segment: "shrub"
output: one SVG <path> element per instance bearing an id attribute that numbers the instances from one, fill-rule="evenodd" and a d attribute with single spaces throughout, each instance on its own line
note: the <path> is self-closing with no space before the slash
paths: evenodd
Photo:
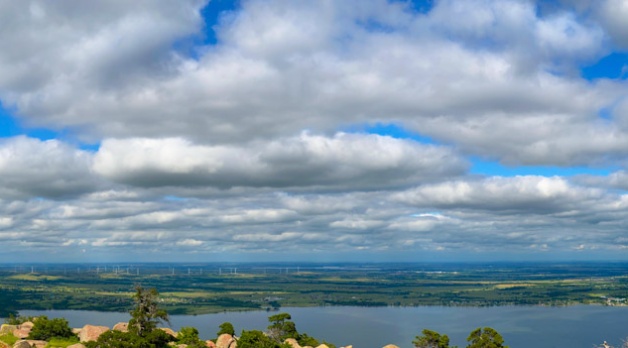
<path id="1" fill-rule="evenodd" d="M 29 339 L 38 340 L 44 340 L 48 341 L 52 338 L 69 338 L 76 337 L 69 325 L 67 320 L 62 318 L 48 319 L 45 315 L 34 319 L 34 325 L 28 337 Z"/>

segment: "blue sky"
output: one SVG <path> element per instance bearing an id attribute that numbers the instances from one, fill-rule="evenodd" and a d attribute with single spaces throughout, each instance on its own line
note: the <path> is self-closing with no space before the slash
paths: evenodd
<path id="1" fill-rule="evenodd" d="M 35 1 L 7 4 L 0 17 L 12 29 L 1 34 L 0 66 L 0 239 L 7 250 L 18 250 L 51 261 L 258 260 L 394 261 L 465 260 L 626 260 L 628 121 L 627 85 L 628 71 L 628 6 L 621 0 L 586 1 L 478 0 L 321 2 L 276 0 L 149 2 L 127 4 L 96 1 L 91 6 Z M 0 260 L 10 261 L 13 252 L 3 251 Z"/>

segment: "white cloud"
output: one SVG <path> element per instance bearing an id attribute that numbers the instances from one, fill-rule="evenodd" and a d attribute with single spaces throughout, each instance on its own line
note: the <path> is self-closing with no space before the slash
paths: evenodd
<path id="1" fill-rule="evenodd" d="M 383 136 L 338 133 L 333 137 L 315 136 L 304 133 L 298 137 L 277 140 L 267 143 L 256 143 L 240 146 L 222 145 L 218 146 L 196 145 L 179 138 L 157 139 L 106 139 L 95 157 L 94 171 L 116 182 L 146 187 L 161 186 L 207 186 L 225 188 L 241 186 L 298 188 L 305 187 L 382 188 L 432 180 L 464 174 L 467 164 L 451 150 Z"/>
<path id="2" fill-rule="evenodd" d="M 553 3 L 511 0 L 438 0 L 428 13 L 415 13 L 406 2 L 377 0 L 351 2 L 327 1 L 249 0 L 211 25 L 219 42 L 203 47 L 202 1 L 34 1 L 0 2 L 0 63 L 0 102 L 20 127 L 41 126 L 59 131 L 60 139 L 44 141 L 22 136 L 0 139 L 0 238 L 5 246 L 53 252 L 60 246 L 84 249 L 86 254 L 98 253 L 170 255 L 182 250 L 205 253 L 294 252 L 405 252 L 417 250 L 474 251 L 516 250 L 534 252 L 625 248 L 627 197 L 628 118 L 625 81 L 581 78 L 579 69 L 627 45 L 625 1 L 560 0 Z M 544 165 L 552 168 L 613 167 L 614 175 L 566 178 L 558 176 L 484 177 L 470 174 L 466 155 L 510 165 Z M 377 124 L 393 124 L 431 140 L 418 141 L 350 132 Z M 76 141 L 101 144 L 97 152 L 79 150 Z"/>
<path id="3" fill-rule="evenodd" d="M 0 192 L 4 198 L 11 198 L 21 199 L 33 197 L 60 198 L 77 195 L 91 191 L 98 186 L 98 181 L 92 176 L 90 171 L 92 156 L 84 151 L 77 150 L 57 140 L 42 141 L 35 139 L 20 136 L 12 138 L 0 139 Z"/>

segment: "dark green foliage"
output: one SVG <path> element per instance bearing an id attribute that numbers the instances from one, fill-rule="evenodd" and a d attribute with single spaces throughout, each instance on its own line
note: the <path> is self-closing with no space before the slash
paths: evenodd
<path id="1" fill-rule="evenodd" d="M 45 316 L 41 316 L 34 320 L 34 326 L 31 331 L 28 338 L 35 340 L 48 340 L 54 337 L 63 338 L 69 338 L 76 337 L 69 325 L 67 320 L 62 318 L 49 319 Z"/>
<path id="2" fill-rule="evenodd" d="M 320 345 L 319 341 L 316 339 L 304 333 L 297 336 L 299 336 L 297 340 L 300 346 L 309 346 L 316 347 Z"/>
<path id="3" fill-rule="evenodd" d="M 449 348 L 449 339 L 447 335 L 442 335 L 437 332 L 427 329 L 422 330 L 422 335 L 416 337 L 413 343 L 414 347 L 419 348 Z"/>
<path id="4" fill-rule="evenodd" d="M 235 331 L 233 325 L 229 322 L 224 322 L 219 326 L 220 330 L 217 332 L 217 336 L 219 336 L 222 334 L 224 334 L 235 335 Z"/>
<path id="5" fill-rule="evenodd" d="M 167 348 L 170 341 L 175 339 L 162 330 L 155 330 L 142 337 L 132 332 L 124 332 L 111 330 L 101 334 L 97 341 L 93 341 L 85 343 L 87 348 Z"/>
<path id="6" fill-rule="evenodd" d="M 277 342 L 282 342 L 287 339 L 290 338 L 298 339 L 299 336 L 296 327 L 295 323 L 291 321 L 291 315 L 287 313 L 278 313 L 280 314 L 273 315 L 268 318 L 269 322 L 272 324 L 268 326 L 268 336 Z"/>
<path id="7" fill-rule="evenodd" d="M 182 327 L 179 332 L 177 339 L 178 344 L 184 344 L 188 345 L 188 348 L 201 348 L 206 347 L 205 343 L 199 337 L 199 333 L 197 329 L 193 327 Z"/>
<path id="8" fill-rule="evenodd" d="M 238 348 L 291 348 L 291 346 L 286 344 L 280 344 L 264 334 L 263 332 L 257 330 L 245 331 L 243 330 L 239 339 L 237 343 Z"/>
<path id="9" fill-rule="evenodd" d="M 489 327 L 483 328 L 478 328 L 471 332 L 467 339 L 468 343 L 467 348 L 508 348 L 508 346 L 503 346 L 504 340 L 500 334 L 495 330 Z"/>
<path id="10" fill-rule="evenodd" d="M 155 288 L 147 290 L 136 284 L 135 288 L 136 292 L 134 296 L 135 305 L 134 309 L 130 312 L 132 318 L 129 322 L 129 331 L 133 332 L 141 337 L 144 337 L 156 329 L 158 324 L 162 322 L 169 322 L 167 311 L 159 308 L 158 303 L 159 294 Z"/>
<path id="11" fill-rule="evenodd" d="M 87 348 L 153 348 L 145 339 L 133 333 L 110 330 L 100 335 L 97 341 L 93 341 L 85 343 Z"/>

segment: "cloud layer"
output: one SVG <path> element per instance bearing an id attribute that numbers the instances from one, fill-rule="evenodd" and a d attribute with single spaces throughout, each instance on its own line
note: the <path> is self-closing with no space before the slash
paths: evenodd
<path id="1" fill-rule="evenodd" d="M 38 127 L 56 132 L 53 140 L 24 135 L 0 138 L 0 238 L 4 245 L 35 250 L 63 259 L 63 250 L 81 250 L 106 260 L 114 255 L 151 259 L 165 253 L 174 259 L 186 255 L 273 255 L 278 251 L 293 253 L 375 255 L 438 253 L 507 256 L 503 248 L 534 258 L 553 253 L 584 257 L 620 257 L 626 248 L 628 121 L 625 78 L 583 77 L 582 69 L 628 47 L 625 1 L 613 0 L 593 1 L 441 0 L 423 12 L 406 2 L 379 0 L 353 2 L 323 1 L 245 0 L 210 23 L 203 15 L 204 1 L 96 1 L 89 4 L 76 0 L 51 2 L 33 1 L 0 1 L 0 49 L 0 106 L 26 130 Z M 512 168 L 582 168 L 581 176 L 537 174 L 510 176 L 476 170 L 482 161 Z M 391 124 L 404 131 L 394 135 L 376 131 Z M 587 170 L 599 170 L 610 175 L 591 176 Z"/>

